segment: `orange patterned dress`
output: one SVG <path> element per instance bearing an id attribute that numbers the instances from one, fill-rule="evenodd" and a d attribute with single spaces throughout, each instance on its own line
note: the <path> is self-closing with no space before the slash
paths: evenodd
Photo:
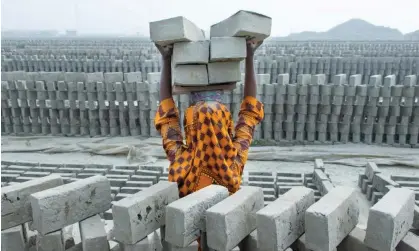
<path id="1" fill-rule="evenodd" d="M 263 104 L 254 97 L 246 96 L 242 102 L 236 127 L 234 128 L 231 113 L 225 105 L 216 101 L 201 101 L 190 107 L 185 111 L 184 125 L 186 137 L 186 145 L 184 142 L 180 126 L 179 113 L 172 98 L 164 99 L 159 106 L 155 118 L 155 126 L 162 136 L 163 140 L 163 147 L 170 163 L 168 180 L 178 184 L 180 197 L 183 197 L 200 189 L 212 184 L 222 185 L 228 189 L 231 195 L 239 189 L 244 166 L 247 160 L 248 152 L 252 139 L 255 126 L 262 121 L 264 115 Z"/>

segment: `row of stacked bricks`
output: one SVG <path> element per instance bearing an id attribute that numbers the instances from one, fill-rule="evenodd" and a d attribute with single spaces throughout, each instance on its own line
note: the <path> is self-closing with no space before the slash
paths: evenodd
<path id="1" fill-rule="evenodd" d="M 60 58 L 54 59 L 44 59 L 35 55 L 23 60 L 22 56 L 16 56 L 12 59 L 6 60 L 2 60 L 2 72 L 24 71 L 25 72 L 81 72 L 87 73 L 102 72 L 125 72 L 123 73 L 132 72 L 158 72 L 161 68 L 161 62 L 157 59 L 140 59 L 139 57 L 135 58 L 121 60 L 104 57 L 95 59 L 71 58 L 67 59 L 65 55 Z"/>
<path id="2" fill-rule="evenodd" d="M 271 56 L 259 55 L 255 64 L 256 73 L 261 74 L 271 74 L 271 83 L 277 82 L 277 75 L 286 73 L 290 74 L 290 79 L 294 84 L 297 80 L 297 76 L 301 74 L 309 74 L 313 75 L 320 74 L 326 74 L 326 82 L 332 82 L 334 76 L 338 74 L 355 75 L 359 74 L 362 75 L 362 83 L 368 85 L 370 76 L 375 75 L 380 75 L 384 76 L 391 75 L 395 75 L 397 83 L 403 82 L 405 76 L 419 73 L 419 59 L 415 57 L 393 58 L 373 58 L 351 57 L 298 57 L 290 55 L 281 56 L 275 55 Z"/>
<path id="3" fill-rule="evenodd" d="M 113 187 L 115 178 L 96 175 L 64 184 L 62 176 L 54 174 L 20 183 L 2 187 L 2 250 L 6 251 L 27 250 L 58 251 L 71 250 L 152 251 L 197 250 L 196 239 L 200 238 L 203 250 L 227 251 L 234 250 L 270 251 L 274 250 L 351 251 L 355 250 L 400 251 L 418 250 L 419 237 L 409 231 L 414 223 L 414 194 L 412 190 L 404 188 L 392 188 L 370 210 L 366 229 L 358 224 L 359 211 L 356 192 L 354 188 L 338 186 L 330 189 L 317 202 L 314 190 L 301 186 L 295 186 L 265 206 L 263 188 L 252 186 L 242 186 L 240 190 L 231 196 L 225 187 L 212 185 L 179 199 L 177 184 L 165 181 L 155 182 L 162 170 L 154 167 L 146 167 L 141 169 L 149 179 L 150 186 L 112 202 Z M 315 160 L 316 170 L 323 173 L 321 160 Z M 110 213 L 113 220 L 101 219 Z M 316 174 L 313 172 L 312 181 L 316 184 Z"/>
<path id="4" fill-rule="evenodd" d="M 66 73 L 78 73 L 78 74 L 85 73 L 110 73 L 114 72 L 125 73 L 141 73 L 142 78 L 145 82 L 149 73 L 161 71 L 161 61 L 157 60 L 146 60 L 142 63 L 141 67 L 130 68 L 129 70 L 117 68 L 113 70 L 107 69 L 102 66 L 95 66 L 95 68 L 90 69 L 82 69 L 78 71 L 71 70 L 71 68 L 59 68 L 47 70 L 48 69 L 40 69 L 38 68 L 33 71 L 27 71 L 18 69 L 11 71 L 2 71 L 2 80 L 8 81 L 9 80 L 45 80 L 44 77 L 51 73 L 55 73 L 60 72 L 62 76 Z M 16 79 L 15 76 L 24 74 L 25 72 L 28 76 L 23 79 Z"/>
<path id="5" fill-rule="evenodd" d="M 294 53 L 281 53 L 265 55 L 264 50 L 269 52 L 269 48 L 264 48 L 259 52 L 260 66 L 258 69 L 265 69 L 270 72 L 257 72 L 260 73 L 269 73 L 273 76 L 277 75 L 271 71 L 279 70 L 278 74 L 285 73 L 290 73 L 293 80 L 299 74 L 318 74 L 323 73 L 328 76 L 343 73 L 349 75 L 359 74 L 367 76 L 363 81 L 368 81 L 369 75 L 383 75 L 400 74 L 400 80 L 406 75 L 415 74 L 418 70 L 418 58 L 411 55 L 387 57 L 361 57 L 352 55 L 348 57 L 328 57 L 323 55 L 320 57 L 315 57 L 308 55 L 299 56 L 291 55 Z M 146 53 L 139 57 L 126 57 L 123 51 L 112 52 L 111 56 L 95 56 L 88 60 L 84 54 L 73 57 L 71 52 L 63 53 L 56 51 L 51 52 L 55 57 L 46 56 L 42 55 L 43 51 L 37 51 L 35 55 L 29 57 L 26 51 L 8 52 L 2 53 L 2 63 L 3 71 L 13 71 L 20 70 L 32 72 L 33 71 L 55 71 L 90 72 L 101 71 L 105 72 L 118 71 L 128 72 L 137 71 L 144 72 L 144 67 L 149 67 L 155 69 L 159 68 L 160 64 L 156 52 L 151 43 L 144 46 Z M 85 54 L 95 49 L 91 48 Z M 284 68 L 286 72 L 279 72 Z"/>
<path id="6" fill-rule="evenodd" d="M 265 206 L 267 205 L 295 187 L 304 186 L 313 190 L 314 191 L 315 201 L 317 201 L 324 195 L 328 193 L 334 186 L 328 174 L 326 174 L 323 162 L 320 158 L 314 161 L 314 168 L 313 172 L 302 173 L 300 172 L 274 172 L 252 171 L 244 171 L 242 184 L 245 185 L 258 187 L 262 188 Z"/>
<path id="7" fill-rule="evenodd" d="M 297 57 L 289 55 L 285 56 L 272 56 L 261 55 L 256 56 L 255 69 L 257 74 L 271 74 L 271 83 L 276 82 L 277 74 L 290 73 L 291 82 L 296 82 L 298 74 L 325 74 L 327 82 L 331 82 L 334 75 L 339 74 L 353 75 L 360 74 L 363 76 L 362 83 L 368 84 L 370 76 L 375 75 L 395 75 L 397 83 L 403 82 L 404 77 L 419 72 L 419 59 L 411 57 L 397 58 L 370 58 L 350 57 L 346 58 L 338 57 Z M 150 72 L 157 72 L 161 70 L 161 63 L 156 54 L 151 56 L 158 59 L 143 59 L 142 61 L 124 60 L 116 60 L 108 59 L 85 61 L 78 62 L 69 60 L 64 60 L 48 63 L 34 61 L 32 66 L 24 67 L 21 62 L 12 64 L 8 61 L 4 62 L 2 72 L 20 71 L 31 72 L 36 72 L 40 71 L 51 72 L 57 71 L 66 72 L 84 72 L 88 73 L 97 72 L 135 72 L 139 71 L 143 73 L 145 78 L 146 74 Z M 178 64 L 193 63 L 204 63 L 208 61 L 209 47 L 209 43 L 199 42 L 195 43 L 181 43 L 178 45 L 174 55 Z M 232 57 L 236 58 L 238 57 L 243 58 L 243 46 L 239 46 L 241 42 L 232 40 L 228 43 L 228 39 L 224 41 L 219 39 L 213 39 L 215 43 L 220 45 L 215 49 L 223 48 L 224 59 L 228 58 L 228 53 Z M 193 49 L 201 53 L 186 53 Z M 212 60 L 222 60 L 215 55 Z"/>
<path id="8" fill-rule="evenodd" d="M 161 177 L 163 172 L 163 167 L 150 165 L 146 166 L 132 165 L 118 165 L 114 166 L 110 165 L 92 164 L 85 165 L 77 164 L 45 164 L 29 162 L 2 162 L 1 171 L 2 169 L 2 178 L 1 176 L 2 187 L 19 183 L 54 174 L 61 176 L 65 184 L 80 180 L 86 178 L 98 175 L 105 176 L 111 184 L 112 200 L 118 200 L 140 191 L 145 188 L 157 183 Z"/>
<path id="9" fill-rule="evenodd" d="M 149 39 L 141 39 L 137 38 L 110 38 L 106 39 L 100 38 L 95 39 L 95 38 L 88 39 L 84 38 L 74 38 L 66 40 L 58 39 L 52 39 L 48 40 L 44 39 L 4 39 L 2 45 L 2 49 L 4 53 L 23 52 L 29 55 L 33 55 L 40 54 L 46 56 L 53 54 L 55 52 L 64 53 L 68 53 L 71 55 L 83 55 L 87 56 L 102 55 L 114 55 L 120 53 L 124 55 L 133 55 L 136 53 L 142 53 L 137 55 L 143 55 L 149 53 L 153 48 L 153 47 Z"/>
<path id="10" fill-rule="evenodd" d="M 334 41 L 336 42 L 328 41 L 270 41 L 266 43 L 266 54 L 270 55 L 275 54 L 289 54 L 307 56 L 320 56 L 320 57 L 333 55 L 346 56 L 371 57 L 415 57 L 419 52 L 419 43 L 412 41 L 395 41 L 391 42 L 379 41 L 365 41 L 361 42 L 355 41 L 349 42 Z"/>
<path id="11" fill-rule="evenodd" d="M 141 81 L 141 73 L 106 73 L 70 74 L 51 73 L 43 76 L 46 80 L 40 81 L 29 80 L 7 81 L 2 81 L 2 132 L 9 133 L 24 133 L 62 135 L 119 136 L 137 135 L 150 136 L 158 136 L 149 125 L 153 121 L 158 99 L 157 82 L 151 83 Z M 153 80 L 153 72 L 148 77 Z"/>
<path id="12" fill-rule="evenodd" d="M 383 198 L 384 195 L 388 193 L 391 189 L 398 188 L 405 188 L 411 190 L 414 195 L 415 204 L 414 209 L 414 213 L 413 228 L 419 230 L 419 176 L 415 175 L 411 176 L 395 175 L 387 175 L 383 173 L 377 165 L 373 162 L 368 162 L 365 168 L 364 174 L 359 174 L 358 183 L 359 188 L 361 189 L 362 193 L 366 195 L 367 199 L 374 205 Z"/>
<path id="13" fill-rule="evenodd" d="M 73 183 L 64 185 L 61 176 L 55 174 L 17 184 L 13 184 L 2 188 L 2 250 L 58 250 L 109 250 L 109 244 L 106 233 L 104 223 L 98 214 L 111 207 L 110 187 L 109 182 L 104 176 L 96 176 L 79 180 Z M 79 242 L 76 248 L 75 241 Z"/>
<path id="14" fill-rule="evenodd" d="M 42 55 L 45 57 L 51 57 L 56 54 L 63 54 L 75 56 L 87 56 L 88 58 L 101 55 L 112 55 L 119 59 L 118 55 L 146 55 L 153 51 L 154 47 L 148 38 L 143 39 L 136 37 L 134 38 L 123 38 L 95 39 L 75 38 L 67 40 L 55 39 L 44 40 L 30 39 L 3 39 L 2 50 L 2 55 L 13 55 L 23 53 L 26 55 Z M 296 55 L 300 54 L 310 56 L 314 55 L 319 56 L 328 56 L 332 55 L 347 56 L 370 57 L 415 57 L 419 50 L 419 43 L 414 41 L 395 41 L 391 42 L 381 41 L 364 41 L 360 42 L 354 41 L 349 42 L 337 41 L 283 41 L 271 40 L 265 42 L 266 47 L 262 53 L 268 55 L 277 54 L 281 55 L 286 54 Z M 319 52 L 323 52 L 319 55 L 311 54 L 311 52 Z"/>
<path id="15" fill-rule="evenodd" d="M 256 73 L 263 74 L 268 74 L 272 75 L 271 82 L 276 82 L 276 78 L 278 74 L 289 73 L 292 82 L 295 82 L 299 74 L 326 74 L 326 81 L 332 81 L 333 76 L 337 74 L 345 74 L 350 75 L 361 74 L 363 77 L 362 83 L 368 84 L 370 75 L 396 75 L 396 82 L 402 82 L 405 76 L 413 74 L 417 74 L 419 65 L 418 59 L 414 58 L 345 58 L 338 57 L 330 58 L 325 57 L 321 58 L 295 58 L 292 56 L 275 56 L 274 59 L 268 56 L 261 55 L 256 57 L 255 67 Z M 107 59 L 109 60 L 85 61 L 76 63 L 76 61 L 65 60 L 48 63 L 44 63 L 41 61 L 35 61 L 26 67 L 19 63 L 15 66 L 6 61 L 2 70 L 4 72 L 23 71 L 28 72 L 83 72 L 87 73 L 102 72 L 142 72 L 145 78 L 146 74 L 150 72 L 159 72 L 161 69 L 161 63 L 158 59 L 139 61 L 126 61 Z M 188 48 L 183 45 L 184 48 L 177 46 L 176 59 L 180 63 L 194 63 L 187 61 L 193 58 L 200 59 L 206 55 L 187 55 L 186 53 Z M 239 46 L 238 40 L 234 42 L 234 52 L 229 53 L 233 57 L 244 57 L 243 52 L 243 46 Z M 225 41 L 215 39 L 220 45 L 225 47 L 227 45 Z M 206 48 L 199 48 L 201 52 Z"/>
<path id="16" fill-rule="evenodd" d="M 296 84 L 290 84 L 288 74 L 279 74 L 278 79 L 278 84 L 274 84 L 276 89 L 275 103 L 274 134 L 273 138 L 277 141 L 281 140 L 305 142 L 349 142 L 360 143 L 358 142 L 407 146 L 418 146 L 418 131 L 419 125 L 418 121 L 419 103 L 415 102 L 415 97 L 419 96 L 419 85 L 414 85 L 417 79 L 415 75 L 406 76 L 403 85 L 395 85 L 395 79 L 393 75 L 385 77 L 383 84 L 382 76 L 378 75 L 372 76 L 368 85 L 361 85 L 361 75 L 351 75 L 348 82 L 345 74 L 336 75 L 332 84 L 326 84 L 324 73 L 312 76 L 307 74 L 299 75 Z"/>
<path id="17" fill-rule="evenodd" d="M 320 58 L 317 63 L 317 59 L 305 59 L 293 58 L 290 56 L 277 56 L 273 59 L 263 56 L 256 56 L 255 67 L 255 71 L 259 74 L 270 74 L 271 78 L 270 82 L 274 84 L 277 80 L 277 75 L 286 73 L 290 74 L 291 82 L 296 82 L 298 74 L 326 74 L 326 82 L 332 82 L 334 75 L 339 74 L 354 75 L 359 74 L 363 76 L 361 82 L 367 85 L 372 75 L 380 75 L 384 76 L 391 75 L 396 75 L 396 83 L 402 83 L 405 76 L 419 73 L 419 62 L 415 62 L 416 59 L 403 58 L 395 63 L 393 62 L 386 64 L 382 63 L 378 69 L 376 58 L 365 63 L 358 63 L 359 58 L 352 59 L 350 58 Z M 187 43 L 182 43 L 183 47 L 177 46 L 176 54 L 174 54 L 177 64 L 204 62 L 208 61 L 206 58 L 208 52 L 203 55 L 206 48 L 194 48 L 196 43 L 189 43 L 189 50 L 194 49 L 200 51 L 201 53 L 191 55 L 187 54 L 188 50 Z M 123 69 L 117 68 L 113 72 L 138 72 L 139 71 L 143 73 L 143 79 L 146 79 L 147 74 L 151 72 L 157 72 L 161 70 L 161 62 L 157 59 L 153 60 L 146 60 L 141 66 L 128 71 Z M 224 55 L 223 60 L 231 57 L 237 60 L 244 57 L 243 52 L 243 46 L 238 46 L 240 41 L 230 38 L 230 44 L 229 48 L 225 48 L 221 51 Z M 215 39 L 214 43 L 219 44 L 216 49 L 222 49 L 219 47 L 227 47 L 229 39 L 219 40 L 221 39 Z M 108 69 L 95 67 L 95 69 L 82 69 L 82 72 L 112 72 Z M 72 72 L 72 69 L 63 68 L 53 70 L 52 68 L 50 72 Z M 299 63 L 301 60 L 310 61 L 314 60 L 317 64 Z M 8 71 L 2 71 L 3 75 L 2 78 L 7 78 Z M 222 60 L 216 54 L 212 60 Z M 49 72 L 41 69 L 36 69 L 41 72 Z M 18 69 L 9 72 L 17 71 L 21 71 Z M 200 41 L 198 44 L 204 43 Z M 340 63 L 344 61 L 348 63 Z M 230 48 L 234 48 L 234 51 Z M 312 65 L 310 69 L 309 65 Z"/>
<path id="18" fill-rule="evenodd" d="M 350 76 L 348 85 L 344 74 L 335 75 L 333 85 L 325 83 L 324 74 L 311 76 L 304 74 L 299 76 L 296 84 L 289 84 L 289 74 L 278 75 L 278 84 L 268 84 L 269 74 L 257 74 L 257 81 L 259 85 L 257 97 L 265 103 L 265 120 L 255 129 L 255 139 L 265 139 L 306 141 L 359 142 L 407 146 L 417 146 L 419 118 L 419 103 L 414 100 L 419 94 L 419 85 L 415 85 L 417 79 L 415 75 L 406 76 L 403 85 L 395 85 L 395 79 L 393 75 L 385 77 L 383 82 L 381 75 L 372 76 L 368 86 L 360 84 L 360 75 Z M 64 74 L 65 81 L 61 81 L 63 74 L 57 73 L 45 73 L 41 75 L 47 81 L 35 81 L 31 80 L 2 82 L 2 120 L 5 133 L 19 133 L 79 135 L 129 135 L 158 136 L 152 124 L 159 100 L 158 89 L 159 73 L 148 73 L 149 82 L 140 83 L 141 73 L 96 73 L 88 74 L 68 73 Z M 239 109 L 243 87 L 240 82 L 235 90 L 225 93 L 224 98 L 236 120 Z M 174 98 L 179 101 L 183 112 L 190 105 L 187 95 Z M 28 77 L 24 74 L 16 78 Z"/>

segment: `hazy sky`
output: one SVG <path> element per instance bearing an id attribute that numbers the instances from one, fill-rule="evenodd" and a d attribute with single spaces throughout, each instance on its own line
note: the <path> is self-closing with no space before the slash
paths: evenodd
<path id="1" fill-rule="evenodd" d="M 149 35 L 148 22 L 183 15 L 204 30 L 208 30 L 211 25 L 228 17 L 241 9 L 255 11 L 273 17 L 272 35 L 275 36 L 310 30 L 315 31 L 324 31 L 351 18 L 360 18 L 375 24 L 399 29 L 403 33 L 411 32 L 419 29 L 419 0 L 1 0 L 1 29 L 54 29 L 62 31 L 69 29 L 76 29 L 80 33 L 115 33 L 134 34 L 138 31 L 144 35 Z"/>

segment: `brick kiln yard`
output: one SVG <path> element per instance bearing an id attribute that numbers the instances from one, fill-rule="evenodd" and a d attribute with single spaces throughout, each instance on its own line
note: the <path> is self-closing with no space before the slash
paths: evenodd
<path id="1" fill-rule="evenodd" d="M 2 40 L 1 126 L 2 132 L 1 180 L 2 184 L 2 251 L 77 251 L 184 251 L 197 250 L 196 238 L 201 237 L 203 250 L 280 251 L 419 251 L 419 204 L 419 43 L 412 41 L 368 41 L 356 42 L 322 41 L 292 42 L 266 41 L 254 57 L 257 86 L 257 98 L 263 102 L 265 115 L 263 122 L 254 131 L 255 146 L 251 148 L 240 191 L 228 197 L 227 188 L 212 185 L 180 199 L 176 183 L 167 182 L 168 170 L 160 138 L 152 123 L 159 103 L 160 56 L 152 42 L 129 38 L 86 38 L 58 39 L 18 39 Z M 232 30 L 224 27 L 241 25 L 247 22 L 226 22 L 213 26 L 223 39 L 211 37 L 210 42 L 198 42 L 204 35 L 202 30 L 183 17 L 153 23 L 164 28 L 154 28 L 150 39 L 163 43 L 175 43 L 182 53 L 173 52 L 179 65 L 173 69 L 174 85 L 185 86 L 198 83 L 205 87 L 215 83 L 238 82 L 235 89 L 223 92 L 223 100 L 236 121 L 243 96 L 244 49 L 245 41 L 242 26 Z M 245 21 L 252 15 L 259 20 L 257 30 L 264 39 L 270 34 L 270 18 L 243 12 L 239 12 L 231 18 Z M 190 102 L 187 94 L 173 95 L 182 117 Z M 191 76 L 199 62 L 199 74 Z M 238 53 L 226 48 L 229 43 Z M 172 30 L 176 37 L 168 38 Z"/>

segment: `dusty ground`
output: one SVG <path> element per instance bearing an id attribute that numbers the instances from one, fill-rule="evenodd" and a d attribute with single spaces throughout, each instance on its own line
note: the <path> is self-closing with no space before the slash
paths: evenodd
<path id="1" fill-rule="evenodd" d="M 306 172 L 313 170 L 313 159 L 322 158 L 325 164 L 326 171 L 330 176 L 334 184 L 348 186 L 357 187 L 358 174 L 363 173 L 366 162 L 371 161 L 376 162 L 385 174 L 412 175 L 419 175 L 419 149 L 400 148 L 381 146 L 374 146 L 359 144 L 339 145 L 282 146 L 255 146 L 251 148 L 248 161 L 245 168 L 247 171 L 260 170 L 277 172 L 296 171 Z M 40 137 L 21 137 L 1 136 L 2 150 L 1 159 L 5 161 L 31 161 L 43 163 L 76 163 L 85 164 L 89 163 L 118 165 L 130 163 L 152 163 L 167 166 L 169 162 L 164 159 L 164 153 L 161 147 L 161 140 L 157 138 L 145 139 L 138 137 L 94 138 Z M 365 225 L 369 206 L 364 196 L 359 191 L 359 197 L 361 212 L 360 223 Z"/>

